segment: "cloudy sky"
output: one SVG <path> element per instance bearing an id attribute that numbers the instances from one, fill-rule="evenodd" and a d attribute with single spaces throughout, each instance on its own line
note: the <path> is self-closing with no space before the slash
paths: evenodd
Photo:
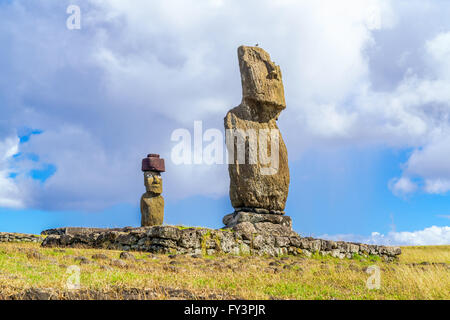
<path id="1" fill-rule="evenodd" d="M 450 244 L 450 19 L 450 2 L 435 0 L 382 1 L 206 0 L 125 1 L 119 0 L 0 0 L 0 231 L 40 233 L 45 228 L 65 226 L 136 226 L 140 224 L 139 199 L 144 190 L 140 161 L 148 153 L 160 153 L 166 160 L 167 173 L 163 173 L 167 223 L 214 227 L 221 227 L 221 218 L 232 210 L 228 197 L 229 178 L 226 165 L 176 165 L 171 161 L 172 133 L 181 127 L 193 132 L 194 121 L 202 121 L 203 129 L 222 129 L 225 112 L 240 103 L 241 91 L 236 51 L 238 46 L 260 44 L 282 68 L 287 105 L 279 119 L 279 125 L 288 148 L 291 174 L 291 185 L 286 211 L 293 218 L 295 230 L 301 235 L 392 244 Z M 81 10 L 81 29 L 69 30 L 66 25 L 68 5 L 78 5 Z"/>

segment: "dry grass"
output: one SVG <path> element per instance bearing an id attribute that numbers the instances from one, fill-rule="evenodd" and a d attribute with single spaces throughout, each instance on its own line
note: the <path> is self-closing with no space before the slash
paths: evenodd
<path id="1" fill-rule="evenodd" d="M 15 298 L 45 298 L 137 299 L 141 298 L 160 299 L 313 299 L 450 299 L 450 246 L 416 247 L 404 247 L 400 260 L 396 263 L 384 263 L 380 261 L 341 260 L 329 257 L 316 256 L 312 258 L 292 257 L 277 258 L 242 256 L 222 256 L 195 258 L 184 256 L 170 257 L 166 255 L 154 255 L 146 253 L 132 253 L 138 260 L 122 260 L 125 264 L 118 263 L 120 252 L 114 251 L 87 249 L 66 249 L 42 248 L 36 244 L 11 244 L 0 243 L 0 299 Z M 369 276 L 364 269 L 371 265 L 378 265 L 381 271 L 381 288 L 377 290 L 370 290 L 365 286 Z M 67 266 L 76 265 L 81 269 L 81 290 L 67 290 L 66 285 L 68 277 Z M 104 254 L 108 259 L 92 259 L 93 254 Z M 88 259 L 74 259 L 81 256 Z"/>

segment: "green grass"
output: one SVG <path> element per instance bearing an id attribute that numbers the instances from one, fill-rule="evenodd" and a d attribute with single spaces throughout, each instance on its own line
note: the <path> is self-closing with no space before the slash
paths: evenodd
<path id="1" fill-rule="evenodd" d="M 404 247 L 398 263 L 385 263 L 375 256 L 366 258 L 356 255 L 351 259 L 340 260 L 336 258 L 314 254 L 311 258 L 286 256 L 277 258 L 267 257 L 218 255 L 195 258 L 180 255 L 173 259 L 166 255 L 153 255 L 142 252 L 133 252 L 138 261 L 125 260 L 126 267 L 115 266 L 113 260 L 119 259 L 120 251 L 107 250 L 43 248 L 36 244 L 24 243 L 0 243 L 0 299 L 23 293 L 32 288 L 53 290 L 61 298 L 67 290 L 66 285 L 68 276 L 67 267 L 77 264 L 81 270 L 81 290 L 94 290 L 108 293 L 132 288 L 138 290 L 154 290 L 154 298 L 161 299 L 171 298 L 159 288 L 170 288 L 184 290 L 185 298 L 195 297 L 200 298 L 214 297 L 248 299 L 450 299 L 450 246 Z M 381 288 L 377 290 L 369 290 L 365 284 L 369 276 L 364 270 L 371 265 L 377 265 L 381 271 Z M 92 260 L 92 255 L 97 253 L 105 254 L 109 259 L 103 260 Z M 72 258 L 76 256 L 84 256 L 92 263 L 82 264 Z"/>

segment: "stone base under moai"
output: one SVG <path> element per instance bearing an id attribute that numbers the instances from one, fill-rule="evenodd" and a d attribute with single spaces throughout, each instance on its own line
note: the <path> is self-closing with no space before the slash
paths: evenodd
<path id="1" fill-rule="evenodd" d="M 310 256 L 316 252 L 323 255 L 328 255 L 339 258 L 351 258 L 356 254 L 364 256 L 374 255 L 382 257 L 386 261 L 393 261 L 401 252 L 400 248 L 325 240 L 301 237 L 288 227 L 280 224 L 269 225 L 271 222 L 257 222 L 253 225 L 250 221 L 244 221 L 231 228 L 217 230 L 204 228 L 189 228 L 173 226 L 160 226 L 133 228 L 129 227 L 121 229 L 104 229 L 64 228 L 49 230 L 42 232 L 48 235 L 41 245 L 45 247 L 70 247 L 93 248 L 130 251 L 139 251 L 168 254 L 191 254 L 214 255 L 223 253 L 239 255 L 244 254 L 276 256 L 285 255 L 301 255 Z M 258 230 L 264 226 L 273 234 Z M 241 219 L 249 219 L 248 215 Z"/>
<path id="2" fill-rule="evenodd" d="M 292 229 L 292 219 L 288 216 L 281 215 L 275 214 L 259 214 L 251 212 L 244 212 L 240 211 L 242 212 L 237 212 L 227 215 L 223 218 L 223 222 L 226 228 L 244 228 L 249 229 L 254 233 L 262 233 L 266 234 L 268 233 L 272 234 L 274 232 L 280 235 L 289 235 L 293 232 Z"/>

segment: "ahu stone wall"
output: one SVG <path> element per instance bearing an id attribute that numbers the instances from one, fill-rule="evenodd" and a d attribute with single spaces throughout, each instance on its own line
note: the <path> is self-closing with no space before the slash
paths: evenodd
<path id="1" fill-rule="evenodd" d="M 42 236 L 35 235 L 31 234 L 11 233 L 0 232 L 0 243 L 9 242 L 26 242 L 41 243 L 44 239 L 44 237 Z"/>
<path id="2" fill-rule="evenodd" d="M 222 229 L 218 230 L 203 228 L 187 228 L 172 226 L 154 226 L 150 227 L 114 229 L 98 229 L 66 228 L 47 230 L 43 232 L 48 235 L 41 245 L 45 247 L 80 247 L 109 249 L 129 251 L 142 251 L 156 253 L 196 254 L 213 255 L 222 253 L 235 254 L 247 254 L 277 256 L 284 255 L 303 255 L 310 256 L 315 253 L 341 258 L 351 258 L 356 254 L 363 256 L 376 255 L 387 261 L 393 261 L 401 252 L 400 247 L 391 247 L 308 238 L 301 237 L 294 232 L 273 234 L 249 233 L 244 229 L 237 231 L 233 229 Z"/>

